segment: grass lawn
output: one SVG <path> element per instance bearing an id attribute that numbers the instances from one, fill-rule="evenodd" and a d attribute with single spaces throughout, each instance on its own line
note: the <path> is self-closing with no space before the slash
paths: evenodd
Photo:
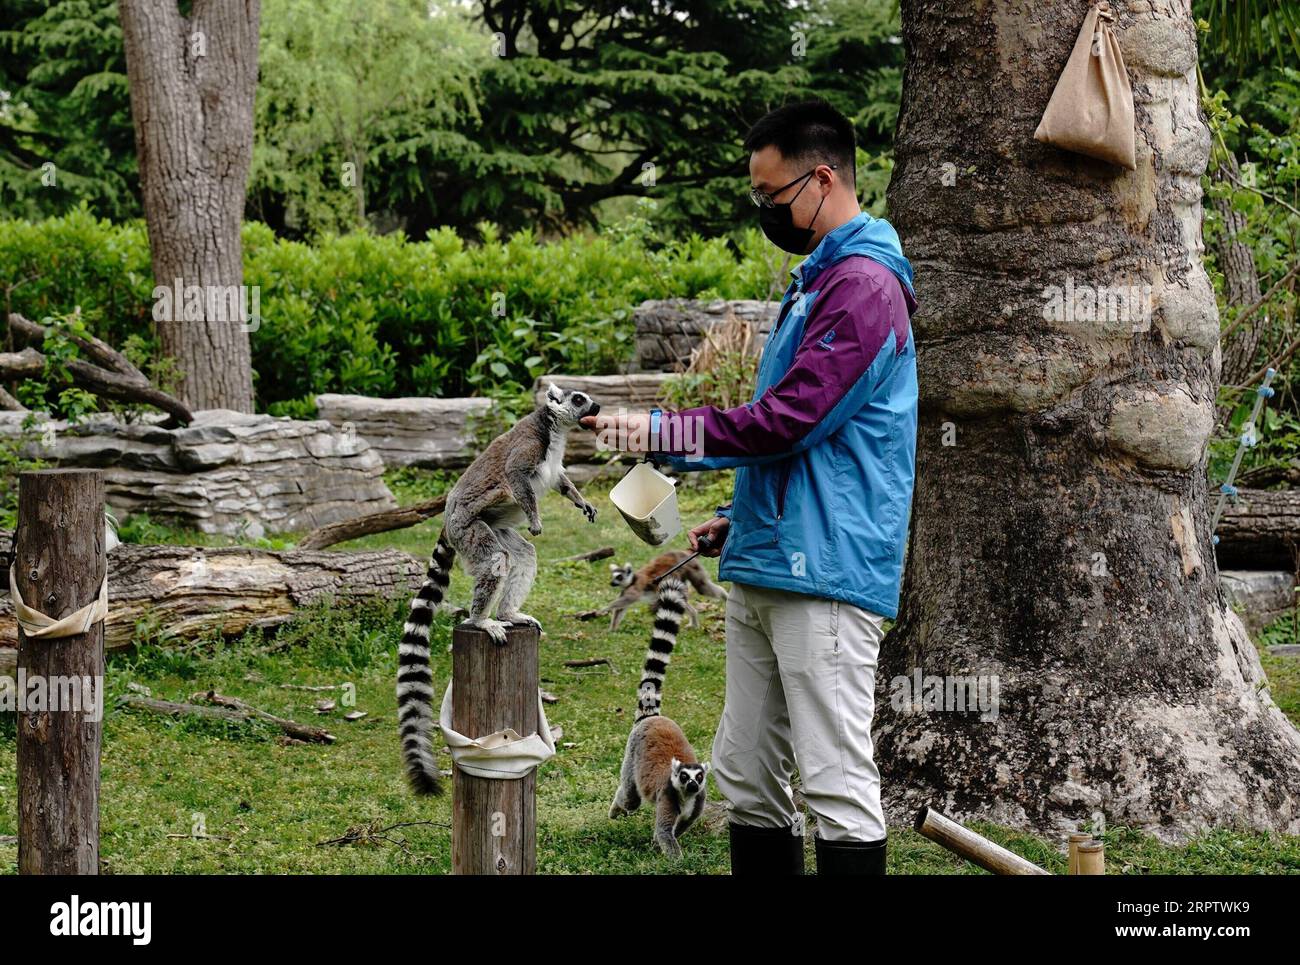
<path id="1" fill-rule="evenodd" d="M 178 721 L 122 710 L 107 711 L 102 762 L 101 857 L 109 873 L 445 873 L 450 864 L 449 797 L 419 800 L 407 791 L 400 768 L 393 695 L 397 641 L 407 601 L 344 611 L 321 607 L 274 631 L 180 647 L 142 643 L 134 652 L 109 659 L 108 704 L 138 683 L 158 697 L 181 700 L 210 687 L 282 716 L 327 726 L 339 739 L 332 746 L 282 744 L 279 732 L 265 725 Z M 612 635 L 605 621 L 579 622 L 568 615 L 609 601 L 607 562 L 550 564 L 546 562 L 606 544 L 617 547 L 617 559 L 640 565 L 652 554 L 623 524 L 601 487 L 587 494 L 601 511 L 595 526 L 556 495 L 543 505 L 544 532 L 538 539 L 539 577 L 527 609 L 543 622 L 542 685 L 560 699 L 546 708 L 550 721 L 564 731 L 558 755 L 538 770 L 538 864 L 541 873 L 631 874 L 680 872 L 727 873 L 725 820 L 716 804 L 683 839 L 685 859 L 673 864 L 652 849 L 650 809 L 615 822 L 607 819 L 650 627 L 648 609 L 639 606 Z M 1106 831 L 1108 870 L 1113 873 L 1300 873 L 1300 839 L 1220 831 L 1178 849 L 1121 828 Z M 703 620 L 702 630 L 684 632 L 667 679 L 664 710 L 681 724 L 702 757 L 707 757 L 723 697 L 724 647 L 721 602 L 694 598 Z M 16 795 L 14 715 L 0 715 L 0 872 L 15 873 Z M 983 874 L 905 828 L 891 830 L 890 873 Z M 979 826 L 984 834 L 1058 873 L 1065 870 L 1055 843 L 993 826 Z M 362 721 L 343 721 L 344 706 L 320 718 L 312 707 L 323 695 L 280 687 L 354 683 Z M 416 528 L 360 540 L 353 546 L 395 546 L 426 557 L 441 524 L 439 519 Z M 1300 712 L 1300 677 L 1292 660 L 1268 659 L 1276 698 L 1295 720 Z M 685 520 L 704 519 L 725 496 L 721 483 L 684 493 Z M 450 674 L 450 617 L 442 614 L 435 625 L 434 673 L 440 689 Z M 426 495 L 430 484 L 411 474 L 399 474 L 396 487 L 404 501 Z M 361 828 L 381 829 L 409 825 L 350 845 L 322 844 Z M 578 671 L 564 668 L 565 659 L 607 657 L 612 666 Z M 468 578 L 459 569 L 452 580 L 451 603 L 468 603 Z"/>

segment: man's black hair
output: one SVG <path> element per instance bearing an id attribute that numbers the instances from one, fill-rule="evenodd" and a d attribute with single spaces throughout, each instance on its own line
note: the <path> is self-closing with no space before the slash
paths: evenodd
<path id="1" fill-rule="evenodd" d="M 823 100 L 814 99 L 784 106 L 768 113 L 753 125 L 744 139 L 743 148 L 751 153 L 773 145 L 784 159 L 806 163 L 809 167 L 819 164 L 835 164 L 837 170 L 851 178 L 850 184 L 856 185 L 855 152 L 856 139 L 852 122 L 838 110 Z"/>

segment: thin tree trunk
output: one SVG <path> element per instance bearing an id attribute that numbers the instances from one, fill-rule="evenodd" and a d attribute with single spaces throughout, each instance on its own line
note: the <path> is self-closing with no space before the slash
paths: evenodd
<path id="1" fill-rule="evenodd" d="M 1080 29 L 1087 5 L 1073 0 L 971 4 L 965 0 L 903 0 L 907 64 L 889 206 L 915 268 L 920 309 L 915 318 L 921 397 L 916 491 L 900 620 L 883 645 L 878 678 L 877 746 L 888 812 L 901 821 L 928 804 L 959 820 L 981 818 L 1058 835 L 1098 816 L 1176 840 L 1218 823 L 1300 833 L 1300 735 L 1272 702 L 1246 630 L 1220 597 L 1208 522 L 1206 456 L 1218 378 L 1218 318 L 1213 291 L 1199 259 L 1201 185 L 1210 143 L 1197 101 L 1195 36 L 1189 0 L 1112 4 L 1136 99 L 1138 167 L 1133 173 L 1036 142 L 1032 135 Z M 930 710 L 908 685 L 918 671 L 954 688 L 968 675 L 996 679 L 995 701 L 976 712 Z M 1086 298 L 1064 311 L 1062 293 L 1082 288 L 1136 286 L 1140 313 L 1090 310 Z"/>
<path id="2" fill-rule="evenodd" d="M 224 408 L 252 412 L 251 355 L 244 320 L 215 308 L 215 302 L 242 286 L 241 224 L 253 142 L 253 108 L 257 77 L 260 0 L 194 0 L 188 19 L 173 0 L 119 0 L 143 197 L 156 286 L 164 289 L 198 287 L 204 307 L 202 320 L 194 320 L 175 299 L 155 303 L 162 353 L 176 360 L 182 375 L 179 396 L 191 409 Z"/>
<path id="3" fill-rule="evenodd" d="M 1218 264 L 1224 275 L 1227 305 L 1239 307 L 1254 305 L 1262 296 L 1253 252 L 1249 245 L 1237 239 L 1247 228 L 1246 216 L 1234 209 L 1231 196 L 1214 199 L 1213 205 L 1222 222 L 1222 228 L 1216 242 Z M 1222 344 L 1222 382 L 1226 384 L 1240 384 L 1255 370 L 1254 360 L 1261 334 L 1267 321 L 1266 316 L 1256 315 L 1235 330 Z M 1229 152 L 1219 166 L 1214 166 L 1211 173 L 1212 180 L 1229 185 L 1241 176 L 1236 157 Z"/>

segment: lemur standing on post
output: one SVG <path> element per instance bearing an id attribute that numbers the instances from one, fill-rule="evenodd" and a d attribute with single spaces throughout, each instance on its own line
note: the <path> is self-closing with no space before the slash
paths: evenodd
<path id="1" fill-rule="evenodd" d="M 639 602 L 653 602 L 656 598 L 655 584 L 660 577 L 691 554 L 687 551 L 678 550 L 665 552 L 634 572 L 631 563 L 610 564 L 611 586 L 625 588 L 619 597 L 602 609 L 581 615 L 585 618 L 607 612 L 610 614 L 610 630 L 616 630 L 627 610 Z M 677 571 L 700 595 L 727 600 L 727 590 L 712 581 L 698 560 L 692 560 Z M 693 627 L 699 627 L 699 614 L 687 600 L 684 606 Z"/>
<path id="2" fill-rule="evenodd" d="M 598 414 L 600 406 L 586 394 L 550 386 L 541 405 L 496 439 L 468 467 L 447 496 L 443 525 L 424 582 L 412 601 L 399 648 L 397 692 L 402 751 L 411 785 L 419 793 L 440 794 L 441 784 L 431 742 L 434 691 L 429 659 L 429 634 L 434 612 L 442 601 L 449 583 L 452 562 L 458 554 L 475 583 L 468 623 L 485 631 L 498 644 L 506 643 L 506 628 L 512 624 L 541 625 L 521 610 L 536 576 L 536 548 L 515 528 L 526 525 L 534 537 L 543 531 L 537 501 L 546 490 L 555 489 L 581 509 L 591 523 L 598 513 L 566 476 L 562 465 L 567 436 L 583 416 Z"/>
<path id="3" fill-rule="evenodd" d="M 654 627 L 638 692 L 638 713 L 627 741 L 618 787 L 609 811 L 610 819 L 635 811 L 643 799 L 655 803 L 655 843 L 669 857 L 680 857 L 682 853 L 678 838 L 702 814 L 706 793 L 706 778 L 711 765 L 699 762 L 693 748 L 678 724 L 660 713 L 665 672 L 685 613 L 686 592 L 684 583 L 673 576 L 664 580 L 659 589 Z"/>

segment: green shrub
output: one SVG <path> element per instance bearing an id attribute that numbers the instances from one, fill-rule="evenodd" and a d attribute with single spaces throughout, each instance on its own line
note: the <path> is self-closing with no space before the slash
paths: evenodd
<path id="1" fill-rule="evenodd" d="M 259 408 L 278 414 L 313 415 L 316 393 L 339 392 L 383 396 L 519 395 L 540 373 L 562 371 L 596 374 L 616 372 L 632 357 L 632 309 L 645 298 L 688 297 L 765 298 L 778 265 L 757 230 L 747 231 L 737 243 L 694 236 L 658 243 L 639 212 L 604 232 L 541 242 L 527 230 L 503 239 L 492 224 L 480 224 L 481 242 L 470 245 L 449 229 L 434 230 L 424 242 L 362 233 L 322 238 L 314 245 L 277 238 L 264 224 L 246 223 L 243 230 L 245 284 L 260 287 L 261 326 L 251 337 Z M 112 225 L 81 210 L 45 222 L 0 221 L 0 280 L 28 280 L 12 292 L 13 309 L 35 319 L 66 314 L 80 306 L 88 329 L 114 345 L 134 344 L 156 351 L 151 322 L 153 282 L 146 235 L 142 224 Z"/>

